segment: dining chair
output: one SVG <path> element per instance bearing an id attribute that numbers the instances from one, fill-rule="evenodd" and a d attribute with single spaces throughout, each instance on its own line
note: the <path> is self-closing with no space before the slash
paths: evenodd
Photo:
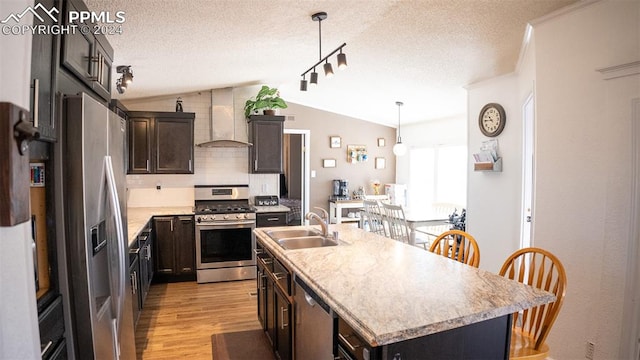
<path id="1" fill-rule="evenodd" d="M 458 230 L 447 230 L 436 237 L 436 238 L 431 245 L 429 251 L 477 268 L 480 262 L 480 249 L 474 237 L 464 231 Z"/>
<path id="2" fill-rule="evenodd" d="M 382 203 L 382 205 L 384 212 L 383 222 L 386 223 L 388 230 L 388 237 L 409 244 L 410 230 L 406 221 L 404 211 L 402 205 L 395 205 L 386 203 Z"/>
<path id="3" fill-rule="evenodd" d="M 553 293 L 557 297 L 554 302 L 527 309 L 513 314 L 511 338 L 510 359 L 545 359 L 549 353 L 549 348 L 545 341 L 562 305 L 566 289 L 566 273 L 560 260 L 547 250 L 533 247 L 518 250 L 508 257 L 500 270 L 499 274 L 513 280 Z"/>
<path id="4" fill-rule="evenodd" d="M 383 220 L 382 208 L 377 200 L 369 200 L 365 199 L 363 202 L 364 212 L 369 231 L 384 236 L 388 236 Z"/>

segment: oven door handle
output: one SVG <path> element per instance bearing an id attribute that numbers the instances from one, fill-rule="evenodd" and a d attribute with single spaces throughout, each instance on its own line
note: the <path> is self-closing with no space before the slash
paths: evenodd
<path id="1" fill-rule="evenodd" d="M 251 226 L 255 225 L 255 220 L 251 220 L 243 221 L 231 220 L 233 221 L 217 221 L 213 223 L 201 224 L 197 225 L 199 229 L 213 229 L 223 227 L 232 227 L 242 225 L 251 225 Z"/>

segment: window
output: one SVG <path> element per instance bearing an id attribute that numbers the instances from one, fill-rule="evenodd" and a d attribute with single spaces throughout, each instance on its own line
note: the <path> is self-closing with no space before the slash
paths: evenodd
<path id="1" fill-rule="evenodd" d="M 467 147 L 463 145 L 440 145 L 432 147 L 410 149 L 409 155 L 410 171 L 408 189 L 408 207 L 415 209 L 427 208 L 436 203 L 450 203 L 466 207 L 467 173 Z"/>

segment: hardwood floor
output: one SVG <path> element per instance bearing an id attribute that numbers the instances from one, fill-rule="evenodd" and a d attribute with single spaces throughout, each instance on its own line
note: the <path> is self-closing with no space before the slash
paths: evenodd
<path id="1" fill-rule="evenodd" d="M 150 360 L 155 359 L 211 359 L 211 335 L 217 333 L 255 329 L 260 328 L 257 313 L 256 280 L 239 281 L 203 284 L 188 282 L 161 284 L 152 285 L 139 320 L 136 331 L 136 343 L 138 359 Z"/>

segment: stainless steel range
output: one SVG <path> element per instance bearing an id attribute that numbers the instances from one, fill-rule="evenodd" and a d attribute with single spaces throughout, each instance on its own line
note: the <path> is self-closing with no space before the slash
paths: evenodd
<path id="1" fill-rule="evenodd" d="M 255 235 L 252 233 L 255 226 L 255 208 L 249 204 L 249 185 L 196 185 L 194 190 L 196 231 L 196 251 L 197 283 L 252 279 L 256 278 Z"/>

